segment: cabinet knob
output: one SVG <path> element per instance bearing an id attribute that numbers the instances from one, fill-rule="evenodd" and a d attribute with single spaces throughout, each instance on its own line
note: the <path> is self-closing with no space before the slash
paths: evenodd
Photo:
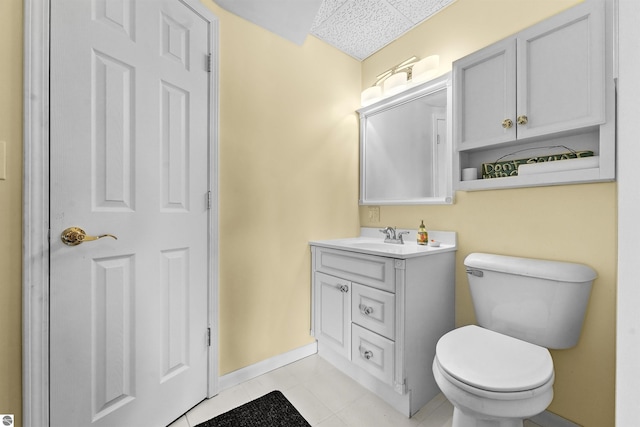
<path id="1" fill-rule="evenodd" d="M 513 125 L 513 121 L 510 119 L 504 119 L 502 123 L 502 127 L 506 129 L 508 129 L 512 127 Z"/>
<path id="2" fill-rule="evenodd" d="M 526 115 L 522 115 L 518 117 L 517 120 L 518 125 L 526 125 L 528 122 L 528 118 Z"/>
<path id="3" fill-rule="evenodd" d="M 373 313 L 374 309 L 371 307 L 367 306 L 363 304 L 359 304 L 359 309 L 363 315 L 369 315 Z"/>
<path id="4" fill-rule="evenodd" d="M 363 347 L 359 347 L 359 350 L 362 356 L 363 357 L 368 360 L 372 359 L 373 357 L 373 352 L 369 350 L 365 350 Z"/>
<path id="5" fill-rule="evenodd" d="M 339 285 L 338 288 L 341 292 L 346 293 L 350 290 L 349 289 L 347 285 Z"/>

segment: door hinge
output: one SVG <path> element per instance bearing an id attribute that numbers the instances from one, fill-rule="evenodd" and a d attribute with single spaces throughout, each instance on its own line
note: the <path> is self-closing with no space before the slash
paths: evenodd
<path id="1" fill-rule="evenodd" d="M 211 191 L 207 191 L 206 200 L 207 198 L 207 209 L 210 210 L 211 210 L 212 206 L 212 193 Z"/>
<path id="2" fill-rule="evenodd" d="M 207 346 L 211 347 L 211 329 L 209 326 L 207 329 Z"/>
<path id="3" fill-rule="evenodd" d="M 206 69 L 208 73 L 211 73 L 212 71 L 212 55 L 210 52 L 207 56 L 206 63 Z"/>

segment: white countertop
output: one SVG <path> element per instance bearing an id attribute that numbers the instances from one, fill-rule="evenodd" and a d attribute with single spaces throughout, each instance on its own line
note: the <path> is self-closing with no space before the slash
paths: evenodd
<path id="1" fill-rule="evenodd" d="M 361 228 L 361 237 L 355 237 L 338 239 L 309 241 L 310 245 L 355 252 L 403 259 L 424 256 L 457 250 L 457 237 L 456 232 L 428 230 L 429 236 L 429 241 L 434 240 L 440 242 L 440 246 L 436 247 L 429 245 L 418 245 L 416 241 L 417 236 L 417 232 L 413 230 L 398 229 L 397 232 L 405 231 L 409 231 L 410 234 L 404 236 L 405 244 L 400 244 L 384 243 L 384 235 L 380 233 L 378 228 Z"/>

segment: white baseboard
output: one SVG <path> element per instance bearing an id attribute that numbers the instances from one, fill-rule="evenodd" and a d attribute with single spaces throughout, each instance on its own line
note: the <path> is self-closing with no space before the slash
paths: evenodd
<path id="1" fill-rule="evenodd" d="M 317 341 L 307 345 L 259 362 L 224 375 L 219 378 L 219 391 L 227 389 L 276 369 L 297 361 L 304 358 L 317 353 Z"/>
<path id="2" fill-rule="evenodd" d="M 543 427 L 581 427 L 581 426 L 570 421 L 555 414 L 548 411 L 541 412 L 542 413 L 528 419 L 533 422 Z"/>

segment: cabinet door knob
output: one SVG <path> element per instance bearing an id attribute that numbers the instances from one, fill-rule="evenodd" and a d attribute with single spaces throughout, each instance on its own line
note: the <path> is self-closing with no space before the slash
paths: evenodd
<path id="1" fill-rule="evenodd" d="M 526 125 L 528 122 L 528 117 L 525 115 L 520 115 L 522 116 L 518 116 L 517 121 L 518 125 Z"/>
<path id="2" fill-rule="evenodd" d="M 504 119 L 502 123 L 502 127 L 506 129 L 508 129 L 512 127 L 513 125 L 513 121 L 510 119 Z"/>
<path id="3" fill-rule="evenodd" d="M 350 290 L 349 289 L 347 285 L 339 285 L 338 287 L 341 292 L 346 293 Z"/>
<path id="4" fill-rule="evenodd" d="M 361 304 L 359 305 L 359 310 L 365 315 L 369 315 L 373 313 L 374 309 L 371 307 Z"/>
<path id="5" fill-rule="evenodd" d="M 359 347 L 360 352 L 362 356 L 363 357 L 368 360 L 372 359 L 373 357 L 373 352 L 369 350 L 365 350 L 363 347 Z"/>

